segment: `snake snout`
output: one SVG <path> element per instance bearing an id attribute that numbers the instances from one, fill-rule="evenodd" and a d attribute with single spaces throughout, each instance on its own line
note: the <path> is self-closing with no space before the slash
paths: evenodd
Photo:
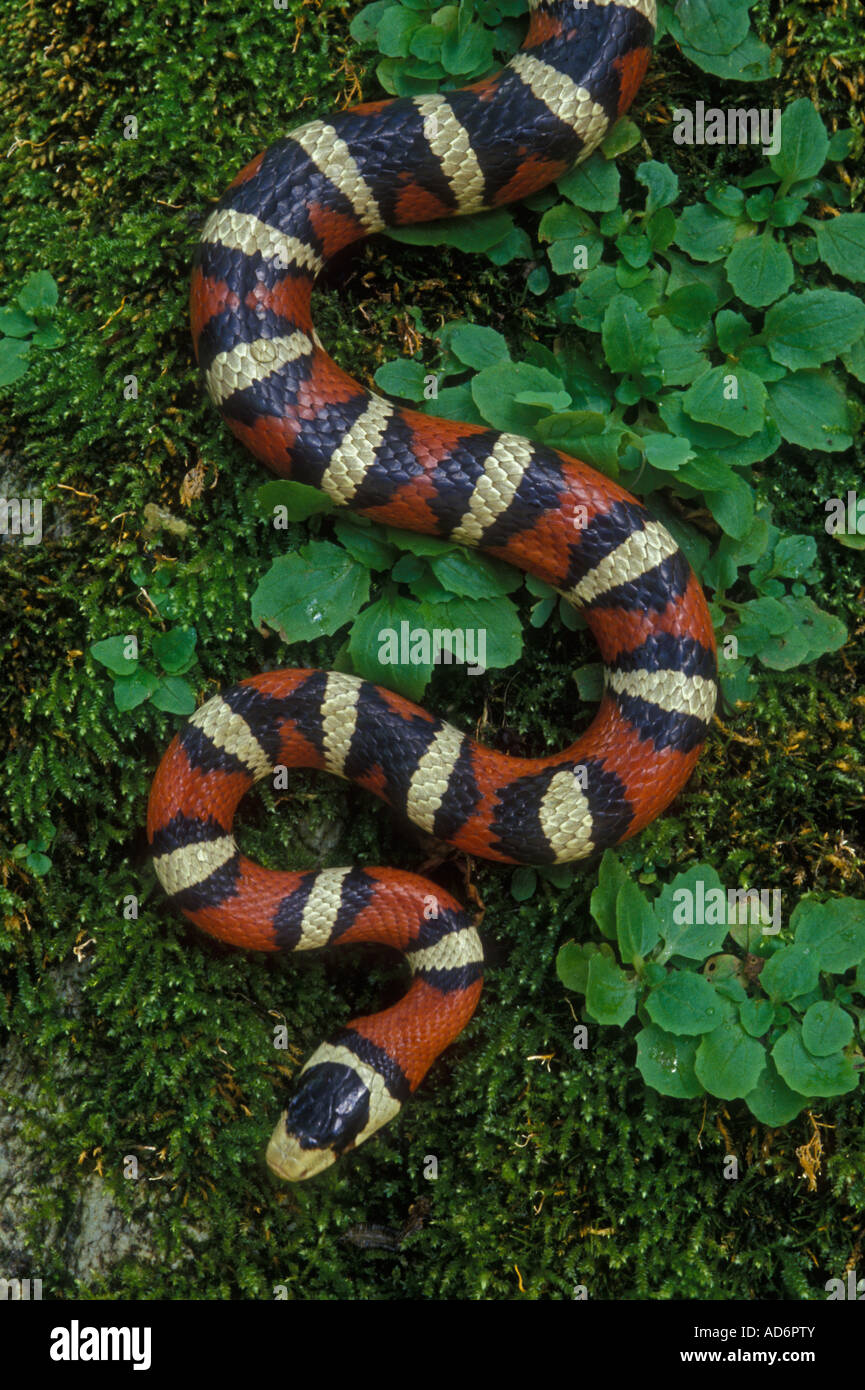
<path id="1" fill-rule="evenodd" d="M 303 1148 L 295 1135 L 289 1133 L 286 1126 L 287 1112 L 283 1112 L 270 1140 L 266 1152 L 266 1160 L 269 1167 L 276 1176 L 287 1181 L 297 1182 L 314 1176 L 332 1164 L 338 1156 L 334 1150 L 310 1149 Z"/>

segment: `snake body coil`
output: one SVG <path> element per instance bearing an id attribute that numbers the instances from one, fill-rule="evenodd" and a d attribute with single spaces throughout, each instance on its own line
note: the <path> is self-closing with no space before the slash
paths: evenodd
<path id="1" fill-rule="evenodd" d="M 702 591 L 672 537 L 625 491 L 574 458 L 517 437 L 400 408 L 365 389 L 339 369 L 320 346 L 309 311 L 314 279 L 329 257 L 378 229 L 494 208 L 533 193 L 588 155 L 632 100 L 650 60 L 655 0 L 534 0 L 526 44 L 501 73 L 458 91 L 368 104 L 304 126 L 262 153 L 239 174 L 206 223 L 195 263 L 190 302 L 196 353 L 211 397 L 236 436 L 276 473 L 324 490 L 334 502 L 370 518 L 473 546 L 529 571 L 560 591 L 585 615 L 605 662 L 605 690 L 590 730 L 558 755 L 521 760 L 486 749 L 404 699 L 346 674 L 284 669 L 248 679 L 204 704 L 170 745 L 153 782 L 147 823 L 158 875 L 175 907 L 210 934 L 239 946 L 274 952 L 372 940 L 404 951 L 415 979 L 396 1007 L 350 1023 L 314 1053 L 267 1149 L 271 1168 L 294 1181 L 314 1174 L 387 1122 L 472 1015 L 481 989 L 483 952 L 465 911 L 438 886 L 409 874 L 375 867 L 287 873 L 265 870 L 242 857 L 231 834 L 233 812 L 249 787 L 277 766 L 322 768 L 369 789 L 425 830 L 470 854 L 509 863 L 545 864 L 579 859 L 636 833 L 665 808 L 692 773 L 716 700 L 716 665 L 712 627 Z"/>

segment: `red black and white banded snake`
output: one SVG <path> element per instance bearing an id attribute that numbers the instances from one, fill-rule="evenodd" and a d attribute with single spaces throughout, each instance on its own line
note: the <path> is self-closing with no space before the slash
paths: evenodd
<path id="1" fill-rule="evenodd" d="M 648 65 L 654 32 L 655 0 L 535 0 L 522 51 L 496 76 L 444 94 L 369 103 L 299 128 L 246 165 L 208 218 L 196 256 L 191 291 L 193 341 L 208 392 L 236 436 L 276 473 L 324 490 L 333 501 L 374 520 L 476 546 L 541 578 L 580 608 L 600 647 L 606 684 L 595 722 L 570 748 L 545 758 L 517 759 L 483 747 L 404 699 L 347 674 L 281 669 L 246 680 L 203 705 L 174 740 L 155 774 L 147 821 L 157 874 L 175 907 L 214 937 L 265 952 L 374 940 L 403 951 L 414 975 L 410 989 L 394 1008 L 351 1022 L 313 1054 L 269 1144 L 268 1163 L 279 1175 L 294 1181 L 316 1173 L 389 1121 L 474 1012 L 481 989 L 483 951 L 470 919 L 457 902 L 430 881 L 383 867 L 281 873 L 256 866 L 240 853 L 231 832 L 234 810 L 250 786 L 277 766 L 322 768 L 370 790 L 426 831 L 468 853 L 507 863 L 545 864 L 581 859 L 640 831 L 670 803 L 694 768 L 716 701 L 716 662 L 712 624 L 700 586 L 671 535 L 625 490 L 573 458 L 518 437 L 401 408 L 367 390 L 339 369 L 321 347 L 309 307 L 315 277 L 335 252 L 382 228 L 496 208 L 537 191 L 589 154 L 633 98 Z"/>

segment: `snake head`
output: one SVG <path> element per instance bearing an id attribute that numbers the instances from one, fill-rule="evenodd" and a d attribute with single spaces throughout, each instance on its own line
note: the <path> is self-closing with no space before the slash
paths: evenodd
<path id="1" fill-rule="evenodd" d="M 330 1166 L 339 1155 L 360 1144 L 394 1116 L 401 1106 L 388 1092 L 381 1077 L 371 1068 L 352 1056 L 346 1048 L 324 1043 L 303 1068 L 298 1088 L 276 1126 L 267 1149 L 267 1164 L 276 1175 L 289 1181 L 300 1181 L 313 1176 Z"/>

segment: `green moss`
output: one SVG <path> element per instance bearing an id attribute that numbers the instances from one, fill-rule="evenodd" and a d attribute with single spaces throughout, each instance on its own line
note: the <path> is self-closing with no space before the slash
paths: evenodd
<path id="1" fill-rule="evenodd" d="M 814 1135 L 808 1116 L 770 1136 L 739 1107 L 664 1102 L 641 1085 L 630 1032 L 594 1031 L 588 1052 L 573 1051 L 571 1006 L 552 969 L 558 944 L 587 937 L 591 867 L 564 891 L 544 884 L 527 904 L 512 901 L 507 870 L 473 865 L 491 970 L 479 1013 L 393 1128 L 309 1187 L 278 1188 L 261 1157 L 290 1070 L 340 1021 L 394 1000 L 404 979 L 387 954 L 370 947 L 283 962 L 229 951 L 168 916 L 147 861 L 143 828 L 150 777 L 178 722 L 146 705 L 126 715 L 113 708 L 107 674 L 87 655 L 90 642 L 123 631 L 146 639 L 166 621 L 193 623 L 199 636 L 193 679 L 202 694 L 266 666 L 332 662 L 340 638 L 287 652 L 250 627 L 248 596 L 283 542 L 255 516 L 248 498 L 262 474 L 200 398 L 185 325 L 188 266 L 205 205 L 247 159 L 293 124 L 357 98 L 345 5 L 240 11 L 226 0 L 177 0 L 168 13 L 117 1 L 90 10 L 39 0 L 9 19 L 1 74 L 17 148 L 1 163 L 4 285 L 12 292 L 33 269 L 48 268 L 61 285 L 62 350 L 40 356 L 10 393 L 3 466 L 42 493 L 49 531 L 41 547 L 4 546 L 3 721 L 10 735 L 4 777 L 0 1026 L 34 1062 L 39 1096 L 13 1100 L 36 1165 L 28 1248 L 53 1296 L 268 1298 L 278 1283 L 300 1298 L 513 1298 L 569 1298 L 578 1283 L 594 1298 L 814 1298 L 847 1263 L 865 1194 L 865 1107 L 857 1097 L 824 1108 L 824 1165 L 812 1192 L 795 1151 Z M 862 782 L 861 635 L 817 668 L 767 679 L 754 706 L 725 718 L 679 803 L 624 850 L 629 869 L 644 882 L 706 857 L 726 882 L 773 882 L 789 908 L 806 888 L 863 893 L 861 858 L 845 837 Z M 320 331 L 341 363 L 367 380 L 413 328 L 429 331 L 470 304 L 477 321 L 549 341 L 542 309 L 526 309 L 519 270 L 378 241 L 347 263 L 348 285 L 321 292 Z M 361 792 L 299 775 L 290 794 L 249 798 L 241 830 L 247 850 L 271 865 L 359 862 L 419 867 L 431 847 Z M 503 746 L 539 753 L 559 743 L 581 718 L 570 673 L 587 641 L 558 627 L 529 633 L 523 668 L 472 684 L 440 671 L 429 700 L 437 712 Z M 105 1278 L 74 1280 L 46 1235 L 50 1220 L 69 1221 L 75 1195 L 90 1174 L 101 1172 L 135 1228 L 152 1199 L 157 1265 L 128 1260 Z M 856 485 L 861 464 L 792 451 L 782 474 L 765 470 L 764 493 L 793 531 L 811 526 L 822 499 Z M 418 1194 L 432 1198 L 432 1219 L 398 1254 L 358 1251 L 338 1239 L 356 1221 L 400 1225 Z M 855 627 L 856 560 L 817 529 L 825 604 Z M 48 875 L 29 879 L 8 851 L 50 822 L 58 828 Z M 678 58 L 668 45 L 646 92 L 649 112 L 688 97 L 669 81 Z M 828 19 L 795 2 L 781 10 L 827 51 L 837 36 Z M 129 571 L 139 559 L 172 577 L 160 612 Z M 150 502 L 184 519 L 187 533 L 146 535 L 143 512 Z M 72 1010 L 55 972 L 79 951 L 82 1001 Z M 820 66 L 817 95 L 844 122 L 846 90 Z M 436 871 L 441 882 L 465 898 L 467 865 L 454 855 Z M 272 1028 L 287 1021 L 291 1052 L 274 1051 Z M 740 1157 L 739 1181 L 722 1179 L 728 1151 Z M 819 69 L 791 63 L 786 78 L 797 85 Z M 123 1180 L 126 1155 L 139 1156 L 139 1183 Z M 336 824 L 340 840 L 322 855 L 322 831 Z M 425 1156 L 438 1157 L 438 1180 L 423 1179 Z M 141 898 L 138 919 L 122 915 L 128 894 Z M 702 99 L 708 78 L 681 67 Z M 654 155 L 663 159 L 665 137 L 648 126 Z M 126 116 L 138 119 L 138 140 L 123 140 Z M 124 399 L 125 378 L 136 376 L 138 398 Z"/>

